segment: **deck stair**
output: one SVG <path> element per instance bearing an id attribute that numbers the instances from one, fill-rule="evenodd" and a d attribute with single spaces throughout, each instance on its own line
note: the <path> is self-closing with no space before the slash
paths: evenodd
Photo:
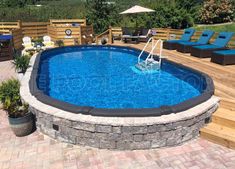
<path id="1" fill-rule="evenodd" d="M 228 108 L 229 107 L 223 108 L 225 107 L 220 108 L 213 114 L 212 118 L 212 122 L 205 127 L 201 129 L 200 133 L 202 138 L 204 138 L 212 142 L 225 146 L 229 148 L 235 149 L 235 112 L 233 106 L 235 106 L 234 104 L 232 107 Z M 227 104 L 225 105 L 231 104 L 225 101 L 221 101 L 223 105 L 223 102 Z"/>

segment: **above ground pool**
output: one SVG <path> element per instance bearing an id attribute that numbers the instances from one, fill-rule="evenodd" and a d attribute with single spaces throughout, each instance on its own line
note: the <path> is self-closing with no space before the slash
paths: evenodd
<path id="1" fill-rule="evenodd" d="M 66 47 L 53 49 L 42 52 L 37 58 L 34 67 L 30 83 L 31 93 L 39 100 L 47 104 L 75 113 L 80 113 L 101 116 L 157 116 L 165 114 L 176 113 L 190 108 L 209 99 L 213 95 L 214 89 L 212 80 L 206 75 L 186 67 L 164 59 L 160 70 L 143 72 L 135 68 L 138 58 L 141 51 L 133 48 L 112 46 L 77 46 L 75 47 Z M 145 53 L 144 59 L 149 53 Z"/>

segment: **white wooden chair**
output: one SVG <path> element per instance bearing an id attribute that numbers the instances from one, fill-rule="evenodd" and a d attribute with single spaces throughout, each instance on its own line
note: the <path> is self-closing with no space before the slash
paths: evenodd
<path id="1" fill-rule="evenodd" d="M 22 39 L 23 43 L 22 45 L 24 46 L 24 50 L 26 51 L 30 50 L 34 50 L 35 49 L 34 44 L 31 40 L 31 38 L 29 37 L 25 37 Z"/>
<path id="2" fill-rule="evenodd" d="M 44 48 L 46 49 L 55 47 L 54 46 L 54 42 L 51 41 L 51 37 L 49 36 L 44 36 L 43 39 L 43 44 L 45 45 Z"/>

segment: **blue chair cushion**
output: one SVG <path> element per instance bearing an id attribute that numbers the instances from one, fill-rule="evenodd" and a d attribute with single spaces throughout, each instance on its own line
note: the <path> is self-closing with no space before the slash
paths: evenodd
<path id="1" fill-rule="evenodd" d="M 180 40 L 185 41 L 190 41 L 191 38 L 195 32 L 195 29 L 186 29 L 184 32 L 184 33 L 181 38 Z"/>
<path id="2" fill-rule="evenodd" d="M 203 32 L 198 41 L 196 42 L 202 45 L 204 44 L 208 44 L 209 41 L 214 34 L 214 31 L 207 30 L 203 31 Z"/>
<path id="3" fill-rule="evenodd" d="M 11 35 L 0 35 L 0 40 L 4 41 L 6 40 L 10 40 L 14 37 Z"/>
<path id="4" fill-rule="evenodd" d="M 231 49 L 233 50 L 226 50 L 216 51 L 213 53 L 224 55 L 235 55 L 235 49 Z"/>
<path id="5" fill-rule="evenodd" d="M 232 32 L 221 32 L 218 36 L 213 44 L 217 46 L 224 47 L 226 46 L 233 36 L 234 33 Z"/>

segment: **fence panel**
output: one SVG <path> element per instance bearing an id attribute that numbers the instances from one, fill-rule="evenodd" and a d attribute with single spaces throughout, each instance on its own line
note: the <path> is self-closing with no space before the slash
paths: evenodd
<path id="1" fill-rule="evenodd" d="M 48 27 L 49 22 L 23 22 L 21 26 L 23 33 L 24 36 L 28 36 L 35 39 L 35 38 L 42 37 L 48 34 L 47 25 Z"/>

